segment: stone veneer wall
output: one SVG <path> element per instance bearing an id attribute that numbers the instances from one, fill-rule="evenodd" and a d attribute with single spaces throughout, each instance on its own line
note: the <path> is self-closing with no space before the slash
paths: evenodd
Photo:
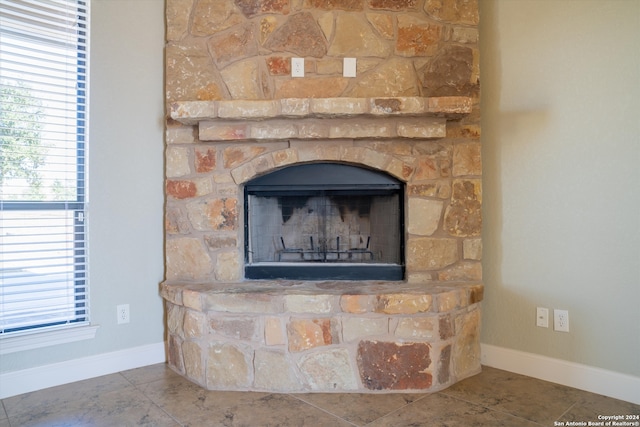
<path id="1" fill-rule="evenodd" d="M 166 93 L 168 109 L 177 101 L 264 100 L 288 98 L 469 97 L 474 109 L 460 121 L 450 122 L 436 134 L 417 128 L 414 122 L 407 130 L 409 138 L 388 132 L 380 119 L 357 125 L 349 122 L 347 130 L 338 135 L 344 139 L 330 142 L 319 137 L 332 133 L 329 125 L 318 121 L 309 123 L 311 141 L 286 133 L 267 133 L 268 138 L 258 139 L 234 126 L 216 130 L 227 135 L 220 143 L 208 142 L 193 127 L 168 119 L 166 162 L 166 276 L 167 280 L 234 281 L 242 280 L 241 201 L 240 185 L 245 178 L 232 177 L 233 169 L 260 162 L 254 175 L 291 162 L 288 158 L 295 150 L 298 161 L 342 160 L 335 152 L 338 147 L 354 147 L 344 159 L 380 169 L 392 169 L 408 186 L 408 278 L 414 280 L 481 280 L 480 251 L 481 209 L 478 43 L 478 13 L 476 1 L 454 0 L 167 0 Z M 290 57 L 305 57 L 306 77 L 290 78 Z M 342 78 L 342 57 L 357 57 L 357 78 Z M 231 105 L 233 118 L 249 114 L 242 105 Z M 375 152 L 389 160 L 386 165 L 363 154 Z M 427 253 L 438 254 L 438 259 L 427 258 Z"/>
<path id="2" fill-rule="evenodd" d="M 243 313 L 236 312 L 237 305 L 219 310 L 208 304 L 229 294 L 252 302 L 272 298 L 249 290 L 243 278 L 242 184 L 252 177 L 298 162 L 339 161 L 382 170 L 406 182 L 406 282 L 395 284 L 397 292 L 369 289 L 370 308 L 346 315 L 334 304 L 330 312 L 309 311 L 304 318 L 335 339 L 318 345 L 331 351 L 345 333 L 341 320 L 354 315 L 369 320 L 383 314 L 380 301 L 396 298 L 406 301 L 417 293 L 431 302 L 417 311 L 406 308 L 395 314 L 416 318 L 415 341 L 430 347 L 433 357 L 426 372 L 442 379 L 437 388 L 479 371 L 479 290 L 470 304 L 468 294 L 481 285 L 481 181 L 477 1 L 440 0 L 167 0 L 166 91 L 167 106 L 166 159 L 166 280 L 161 289 L 168 306 L 170 365 L 207 388 L 229 388 L 209 380 L 210 349 L 230 345 L 255 367 L 257 352 L 252 340 L 257 340 L 262 351 L 271 316 L 277 317 L 287 332 L 296 318 L 283 302 L 275 313 L 250 303 Z M 377 366 L 412 342 L 397 326 L 408 320 L 387 318 L 384 333 L 360 336 L 374 342 L 389 342 L 396 350 L 379 347 L 373 364 Z M 311 111 L 301 120 L 279 110 L 268 120 L 255 112 L 277 100 L 340 109 L 334 122 Z M 219 329 L 232 328 L 234 316 L 248 316 L 256 322 L 255 334 L 245 340 Z M 290 351 L 290 343 L 273 349 L 293 366 L 302 354 L 311 358 L 317 348 Z M 437 303 L 442 287 L 463 292 L 442 313 Z M 290 57 L 305 57 L 305 78 L 290 78 Z M 342 58 L 357 57 L 357 78 L 342 78 Z M 451 319 L 452 330 L 441 336 L 440 319 L 441 315 Z M 203 108 L 207 112 L 192 120 L 199 113 L 181 115 L 185 108 Z M 422 315 L 431 318 L 422 325 L 433 332 L 423 336 L 419 322 Z M 323 292 L 306 290 L 297 295 L 304 299 Z M 341 286 L 344 298 L 360 291 Z M 453 349 L 461 338 L 468 353 Z M 448 105 L 453 99 L 454 109 L 438 109 L 437 104 Z M 422 102 L 426 110 L 414 113 L 409 112 Z M 387 117 L 374 114 L 377 107 L 385 108 Z M 198 327 L 189 329 L 194 317 L 199 319 Z M 230 323 L 215 320 L 226 313 Z M 459 355 L 458 360 L 445 355 L 450 351 Z M 308 338 L 317 332 L 307 327 Z M 256 389 L 242 385 L 231 389 Z M 366 384 L 355 389 L 366 392 Z M 191 296 L 184 302 L 183 291 Z"/>
<path id="3" fill-rule="evenodd" d="M 479 91 L 478 30 L 479 15 L 476 0 L 167 0 L 166 95 L 168 102 L 183 100 L 310 98 L 392 96 L 443 96 L 460 95 L 477 97 Z M 357 58 L 357 78 L 342 78 L 342 60 L 345 56 Z M 290 57 L 305 57 L 305 78 L 291 78 Z"/>

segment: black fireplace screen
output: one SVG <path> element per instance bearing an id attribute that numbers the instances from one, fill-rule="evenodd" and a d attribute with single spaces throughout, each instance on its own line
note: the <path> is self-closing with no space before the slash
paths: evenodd
<path id="1" fill-rule="evenodd" d="M 245 277 L 253 279 L 358 280 L 403 280 L 403 186 L 401 182 L 383 173 L 344 164 L 315 163 L 289 167 L 251 181 L 245 187 Z"/>

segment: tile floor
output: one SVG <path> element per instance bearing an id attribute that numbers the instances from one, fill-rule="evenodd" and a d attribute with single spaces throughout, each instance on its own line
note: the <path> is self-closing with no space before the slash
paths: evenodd
<path id="1" fill-rule="evenodd" d="M 640 415 L 640 406 L 484 366 L 482 373 L 435 394 L 289 394 L 214 392 L 204 390 L 159 364 L 3 399 L 0 411 L 0 427 L 33 426 L 241 426 L 253 427 L 266 426 L 367 426 L 371 427 L 390 426 L 510 426 L 525 427 L 572 425 L 598 421 L 598 415 Z"/>

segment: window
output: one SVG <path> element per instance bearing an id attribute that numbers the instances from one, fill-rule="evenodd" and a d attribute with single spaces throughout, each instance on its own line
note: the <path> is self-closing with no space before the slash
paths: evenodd
<path id="1" fill-rule="evenodd" d="M 0 337 L 73 325 L 83 325 L 89 322 L 86 252 L 86 208 L 87 92 L 88 0 L 0 0 Z"/>

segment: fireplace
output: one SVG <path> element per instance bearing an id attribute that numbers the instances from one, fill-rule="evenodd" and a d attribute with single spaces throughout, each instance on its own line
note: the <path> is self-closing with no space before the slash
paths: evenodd
<path id="1" fill-rule="evenodd" d="M 177 172 L 178 159 L 193 160 L 196 173 L 188 178 L 167 178 L 167 279 L 162 285 L 162 294 L 167 303 L 169 363 L 173 369 L 208 389 L 289 392 L 398 392 L 439 390 L 480 371 L 479 344 L 480 303 L 482 299 L 480 222 L 481 190 L 477 157 L 479 144 L 445 137 L 466 127 L 463 118 L 471 112 L 470 99 L 463 97 L 439 98 L 354 98 L 175 102 L 171 117 L 185 126 L 169 128 L 168 176 Z"/>
<path id="2" fill-rule="evenodd" d="M 398 180 L 385 174 L 355 166 L 338 163 L 313 163 L 286 167 L 250 181 L 244 186 L 245 252 L 245 279 L 351 280 L 402 280 L 404 276 L 403 253 L 404 243 L 404 203 L 403 184 Z"/>
<path id="3" fill-rule="evenodd" d="M 169 367 L 194 382 L 210 390 L 281 392 L 344 392 L 373 393 L 437 391 L 480 371 L 479 330 L 483 295 L 481 226 L 482 186 L 480 149 L 477 2 L 465 0 L 266 1 L 204 0 L 195 1 L 167 0 L 166 90 L 167 108 L 166 135 L 165 278 L 160 291 L 165 301 Z M 292 57 L 304 58 L 304 77 L 291 77 Z M 343 76 L 343 58 L 356 58 L 356 77 Z"/>

